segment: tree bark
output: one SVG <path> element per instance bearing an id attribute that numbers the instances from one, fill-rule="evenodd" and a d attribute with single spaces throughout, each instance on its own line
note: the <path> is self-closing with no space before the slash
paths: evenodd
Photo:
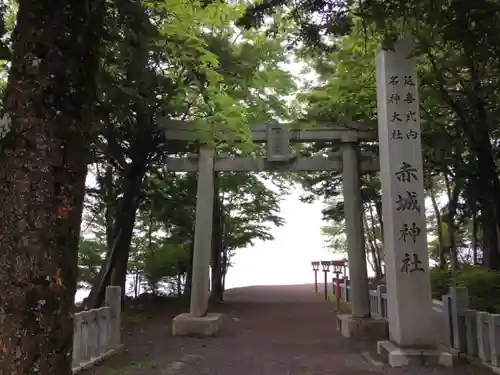
<path id="1" fill-rule="evenodd" d="M 182 295 L 182 287 L 181 289 L 182 281 L 182 274 L 180 273 L 178 273 L 176 279 L 176 289 L 177 297 L 181 297 Z"/>
<path id="2" fill-rule="evenodd" d="M 223 192 L 220 196 L 221 222 L 221 284 L 221 301 L 225 300 L 224 299 L 224 295 L 226 288 L 226 277 L 229 266 L 229 255 L 228 238 L 228 234 L 229 230 L 228 225 L 230 214 L 230 209 L 226 209 L 225 204 L 226 200 Z M 231 199 L 228 203 L 229 208 L 231 205 Z"/>
<path id="3" fill-rule="evenodd" d="M 478 157 L 478 168 L 480 185 L 482 190 L 478 197 L 481 207 L 481 214 L 483 226 L 483 260 L 482 265 L 490 269 L 500 269 L 500 259 L 497 230 L 498 222 L 500 217 L 497 205 L 497 203 L 500 203 L 500 198 L 496 198 L 496 188 L 493 181 L 497 176 L 492 177 L 492 171 L 494 167 L 483 165 L 481 165 Z"/>
<path id="4" fill-rule="evenodd" d="M 133 141 L 130 147 L 130 157 L 132 161 L 126 177 L 132 197 L 125 202 L 120 213 L 123 219 L 119 237 L 114 239 L 118 243 L 115 249 L 116 256 L 111 263 L 112 267 L 111 284 L 122 288 L 122 297 L 125 296 L 126 280 L 131 241 L 139 202 L 142 183 L 148 167 L 149 157 L 156 149 L 158 145 L 155 141 L 155 128 L 153 124 L 153 114 L 155 110 L 151 108 L 148 101 L 151 95 L 146 84 L 138 84 L 138 96 L 134 99 L 133 106 L 135 114 L 135 122 L 133 126 Z M 148 17 L 146 9 L 142 6 L 141 2 L 119 1 L 116 6 L 125 26 L 124 34 L 131 47 L 132 56 L 127 65 L 126 74 L 129 80 L 137 80 L 142 83 L 149 81 L 149 58 L 150 44 L 156 33 L 156 28 L 152 26 L 151 21 Z M 118 233 L 115 229 L 114 234 Z"/>
<path id="5" fill-rule="evenodd" d="M 136 269 L 135 271 L 134 288 L 134 298 L 137 299 L 139 294 L 139 288 L 140 280 L 139 269 Z"/>
<path id="6" fill-rule="evenodd" d="M 455 99 L 446 88 L 444 77 L 438 71 L 433 57 L 429 51 L 428 53 L 434 72 L 438 78 L 438 88 L 446 102 L 456 114 L 459 120 L 457 124 L 462 127 L 469 141 L 470 150 L 477 160 L 478 184 L 481 188 L 481 193 L 476 197 L 481 206 L 483 214 L 481 220 L 485 228 L 493 225 L 490 221 L 496 222 L 495 229 L 489 230 L 489 234 L 484 231 L 483 236 L 483 266 L 494 269 L 500 269 L 499 237 L 496 233 L 500 222 L 500 182 L 498 170 L 493 153 L 490 131 L 490 119 L 494 118 L 485 101 L 485 92 L 483 84 L 484 79 L 478 75 L 479 68 L 475 64 L 474 54 L 468 49 L 475 43 L 463 44 L 464 52 L 463 56 L 468 58 L 468 71 L 471 75 L 469 82 L 460 82 L 463 87 L 467 102 Z M 466 22 L 463 27 L 470 27 Z"/>
<path id="7" fill-rule="evenodd" d="M 378 280 L 383 278 L 382 262 L 383 257 L 382 250 L 377 242 L 377 234 L 375 221 L 375 214 L 374 216 L 372 201 L 369 201 L 369 210 L 370 220 L 373 236 L 373 244 L 375 252 L 377 265 L 376 266 L 378 270 L 379 275 L 377 276 Z M 379 198 L 379 197 L 376 197 L 373 201 L 375 207 Z M 382 228 L 380 228 L 380 233 L 382 233 Z M 381 222 L 379 219 L 379 226 Z"/>
<path id="8" fill-rule="evenodd" d="M 382 212 L 382 201 L 380 195 L 375 202 L 375 208 L 380 227 L 380 239 L 382 243 L 384 243 L 384 239 L 383 234 L 384 232 Z"/>
<path id="9" fill-rule="evenodd" d="M 222 293 L 222 297 L 221 299 L 223 302 L 224 298 L 224 293 L 226 289 L 226 277 L 229 266 L 229 261 L 228 252 L 224 245 L 223 246 L 222 265 L 222 278 L 221 283 Z"/>
<path id="10" fill-rule="evenodd" d="M 104 2 L 100 0 L 89 0 L 85 2 L 20 0 L 13 40 L 13 59 L 4 104 L 4 108 L 10 129 L 0 141 L 0 239 L 0 374 L 19 375 L 71 375 L 74 298 L 76 288 L 77 258 L 81 217 L 85 188 L 86 166 L 92 127 L 92 109 L 95 98 L 95 80 L 99 58 L 98 54 Z"/>
<path id="11" fill-rule="evenodd" d="M 222 216 L 221 204 L 219 194 L 216 194 L 214 201 L 213 227 L 212 244 L 212 278 L 211 298 L 214 302 L 218 302 L 222 301 L 222 237 L 221 214 Z"/>
<path id="12" fill-rule="evenodd" d="M 473 264 L 476 265 L 478 264 L 478 227 L 479 221 L 477 215 L 477 211 L 476 213 L 475 209 L 472 215 L 472 229 L 471 242 L 473 253 Z"/>
<path id="13" fill-rule="evenodd" d="M 431 176 L 430 181 L 429 192 L 432 204 L 436 217 L 436 221 L 439 251 L 438 255 L 439 257 L 439 264 L 440 268 L 446 268 L 446 260 L 444 250 L 444 243 L 442 223 L 441 213 L 435 196 L 434 185 Z"/>
<path id="14" fill-rule="evenodd" d="M 474 109 L 476 110 L 477 116 L 476 126 L 472 129 L 467 129 L 472 143 L 472 147 L 475 152 L 478 164 L 480 185 L 484 191 L 479 196 L 479 200 L 483 200 L 483 205 L 489 213 L 488 215 L 495 223 L 488 238 L 490 249 L 489 254 L 483 254 L 483 265 L 496 270 L 500 269 L 500 249 L 498 232 L 500 224 L 500 182 L 497 165 L 493 155 L 492 144 L 490 135 L 489 112 L 482 96 L 480 80 L 478 77 L 473 77 L 475 82 L 475 90 L 469 93 L 469 98 Z M 474 67 L 474 61 L 469 54 L 470 60 L 470 64 L 471 72 L 475 72 Z"/>
<path id="15" fill-rule="evenodd" d="M 376 279 L 379 280 L 382 278 L 382 274 L 380 265 L 379 261 L 377 257 L 377 252 L 376 247 L 374 243 L 375 242 L 375 238 L 373 230 L 373 227 L 369 225 L 366 214 L 366 208 L 363 212 L 363 219 L 364 225 L 366 229 L 366 237 L 368 245 L 368 249 L 369 249 L 372 260 L 372 262 L 369 262 L 375 274 Z M 367 203 L 370 204 L 370 202 Z"/>
<path id="16" fill-rule="evenodd" d="M 458 259 L 456 245 L 456 233 L 455 218 L 457 202 L 458 202 L 459 192 L 457 185 L 456 184 L 452 191 L 450 180 L 446 171 L 443 174 L 444 179 L 448 198 L 448 209 L 447 220 L 448 230 L 449 248 L 451 271 L 455 273 L 458 269 Z"/>
<path id="17" fill-rule="evenodd" d="M 124 296 L 125 290 L 125 282 L 130 245 L 135 221 L 136 213 L 139 202 L 139 195 L 143 177 L 145 172 L 145 166 L 130 166 L 130 170 L 128 174 L 125 178 L 125 185 L 124 194 L 120 203 L 115 220 L 113 245 L 106 258 L 106 263 L 102 266 L 87 299 L 88 307 L 92 308 L 96 308 L 100 307 L 104 299 L 105 293 L 105 289 L 110 283 L 122 287 L 122 296 Z"/>
<path id="18" fill-rule="evenodd" d="M 500 222 L 500 180 L 498 176 L 498 169 L 493 155 L 492 144 L 489 132 L 488 115 L 483 100 L 479 97 L 478 92 L 469 92 L 470 100 L 473 108 L 476 112 L 477 117 L 474 122 L 475 126 L 471 126 L 468 122 L 464 123 L 464 129 L 470 140 L 471 148 L 477 159 L 477 169 L 479 176 L 479 185 L 482 191 L 478 196 L 478 200 L 483 208 L 483 221 L 488 229 L 485 232 L 484 241 L 483 266 L 493 269 L 500 269 L 499 237 L 497 233 Z M 489 221 L 494 221 L 494 225 Z"/>
<path id="19" fill-rule="evenodd" d="M 491 206 L 483 207 L 482 215 L 481 216 L 482 220 L 483 236 L 483 251 L 482 266 L 491 269 L 498 269 L 499 258 L 497 249 L 498 247 L 498 239 L 497 226 L 495 221 L 493 220 L 494 216 L 494 210 Z"/>
<path id="20" fill-rule="evenodd" d="M 115 211 L 110 203 L 111 199 L 115 199 L 113 183 L 113 168 L 109 163 L 106 168 L 102 183 L 102 186 L 105 199 L 105 216 L 106 234 L 106 238 L 108 251 L 112 248 L 113 236 L 113 227 L 115 215 Z"/>
<path id="21" fill-rule="evenodd" d="M 102 172 L 99 163 L 96 163 L 96 168 L 97 182 L 99 186 L 99 194 L 104 204 L 104 220 L 106 239 L 106 244 L 108 251 L 111 249 L 113 240 L 113 226 L 115 214 L 113 209 L 114 205 L 110 202 L 115 199 L 116 195 L 114 189 L 113 182 L 113 168 L 111 164 L 105 165 Z"/>

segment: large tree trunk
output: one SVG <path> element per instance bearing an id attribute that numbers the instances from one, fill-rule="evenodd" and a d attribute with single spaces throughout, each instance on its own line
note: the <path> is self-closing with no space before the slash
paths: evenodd
<path id="1" fill-rule="evenodd" d="M 481 192 L 478 196 L 478 200 L 483 208 L 486 217 L 482 219 L 488 228 L 488 234 L 485 230 L 485 247 L 483 255 L 483 265 L 491 269 L 500 269 L 499 237 L 497 233 L 500 222 L 500 180 L 498 174 L 498 169 L 493 154 L 492 145 L 489 132 L 488 112 L 482 98 L 478 92 L 474 92 L 470 94 L 470 100 L 473 107 L 476 111 L 477 117 L 474 122 L 475 126 L 473 127 L 466 123 L 465 130 L 470 140 L 471 148 L 477 159 L 477 170 L 479 177 L 478 181 L 481 188 Z M 493 221 L 495 225 L 494 224 L 487 221 Z"/>
<path id="2" fill-rule="evenodd" d="M 480 180 L 480 186 L 485 190 L 479 195 L 479 199 L 483 199 L 483 206 L 491 208 L 491 217 L 496 223 L 494 233 L 491 233 L 490 244 L 490 253 L 486 258 L 486 253 L 483 259 L 483 265 L 487 265 L 491 269 L 500 270 L 500 250 L 498 230 L 500 223 L 500 182 L 498 170 L 493 154 L 492 145 L 489 132 L 488 113 L 482 98 L 477 92 L 476 99 L 474 103 L 478 114 L 479 120 L 477 123 L 476 131 L 471 134 L 471 139 L 474 144 L 475 151 L 479 168 Z"/>
<path id="3" fill-rule="evenodd" d="M 224 294 L 226 290 L 226 277 L 229 265 L 228 233 L 229 229 L 230 209 L 226 209 L 225 204 L 226 200 L 223 192 L 219 197 L 220 198 L 221 220 L 220 224 L 221 226 L 221 290 L 221 301 L 225 300 L 224 299 Z M 231 207 L 231 199 L 226 206 Z"/>
<path id="4" fill-rule="evenodd" d="M 224 298 L 224 294 L 226 290 L 226 279 L 227 273 L 229 266 L 229 260 L 228 253 L 227 249 L 223 243 L 223 249 L 221 265 L 222 265 L 222 278 L 221 283 L 222 293 L 222 297 L 221 299 L 223 302 Z"/>
<path id="5" fill-rule="evenodd" d="M 384 239 L 383 234 L 384 232 L 382 212 L 382 201 L 380 195 L 375 201 L 375 208 L 377 216 L 378 222 L 379 220 L 380 232 L 380 239 L 382 243 L 384 243 Z"/>
<path id="6" fill-rule="evenodd" d="M 377 276 L 377 280 L 381 280 L 384 276 L 382 268 L 382 261 L 383 257 L 382 250 L 377 242 L 377 234 L 376 221 L 373 209 L 372 201 L 370 201 L 368 206 L 369 210 L 370 220 L 371 226 L 371 230 L 373 234 L 373 244 L 376 258 Z M 373 202 L 374 205 L 376 206 L 379 196 Z M 382 228 L 380 227 L 379 231 L 382 232 Z M 379 226 L 381 222 L 379 219 Z"/>
<path id="7" fill-rule="evenodd" d="M 176 289 L 177 297 L 181 297 L 182 295 L 182 274 L 180 273 L 178 273 L 176 279 Z"/>
<path id="8" fill-rule="evenodd" d="M 473 264 L 476 265 L 478 264 L 478 231 L 479 221 L 478 219 L 476 210 L 475 209 L 472 215 L 472 225 L 471 244 L 473 252 Z"/>
<path id="9" fill-rule="evenodd" d="M 139 205 L 139 196 L 147 167 L 149 154 L 153 152 L 157 146 L 154 140 L 155 130 L 152 123 L 154 110 L 149 107 L 148 98 L 152 94 L 146 88 L 147 84 L 141 84 L 137 87 L 139 94 L 133 105 L 136 117 L 134 141 L 130 148 L 130 156 L 132 160 L 131 173 L 128 178 L 134 196 L 126 210 L 121 213 L 124 217 L 120 240 L 116 249 L 118 253 L 113 265 L 113 270 L 111 278 L 111 285 L 122 286 L 122 297 L 124 297 L 130 248 L 137 210 Z M 146 83 L 149 78 L 149 47 L 156 30 L 152 25 L 145 9 L 140 1 L 118 1 L 118 10 L 128 26 L 125 30 L 125 35 L 131 44 L 133 54 L 126 71 L 129 80 L 135 80 Z"/>
<path id="10" fill-rule="evenodd" d="M 439 248 L 438 250 L 439 264 L 440 268 L 446 268 L 446 260 L 444 250 L 444 241 L 442 223 L 441 212 L 437 203 L 434 189 L 434 185 L 431 176 L 430 181 L 429 192 L 433 208 L 436 218 L 437 233 L 438 239 L 438 244 Z"/>
<path id="11" fill-rule="evenodd" d="M 459 194 L 459 190 L 456 183 L 452 190 L 450 181 L 446 171 L 443 174 L 444 179 L 448 198 L 448 214 L 446 215 L 448 234 L 449 246 L 450 264 L 452 273 L 458 271 L 458 256 L 456 246 L 456 232 L 455 217 Z"/>
<path id="12" fill-rule="evenodd" d="M 496 269 L 499 262 L 498 251 L 497 252 L 498 244 L 498 239 L 497 226 L 494 220 L 494 211 L 491 205 L 483 208 L 481 217 L 483 233 L 483 246 L 482 248 L 483 252 L 482 265 L 487 268 L 492 269 Z"/>
<path id="13" fill-rule="evenodd" d="M 139 295 L 140 276 L 139 270 L 140 269 L 136 269 L 135 271 L 134 280 L 134 298 L 137 299 Z"/>
<path id="14" fill-rule="evenodd" d="M 113 240 L 113 226 L 115 214 L 113 207 L 116 206 L 112 203 L 116 198 L 116 194 L 114 190 L 113 168 L 111 164 L 105 165 L 102 171 L 98 162 L 96 168 L 97 182 L 99 186 L 99 195 L 103 198 L 101 198 L 104 203 L 105 225 L 106 243 L 108 251 L 111 249 Z"/>
<path id="15" fill-rule="evenodd" d="M 112 248 L 113 236 L 113 231 L 114 219 L 116 215 L 115 211 L 112 204 L 110 203 L 112 199 L 116 199 L 114 194 L 113 177 L 113 167 L 107 164 L 104 176 L 102 182 L 102 187 L 105 199 L 105 214 L 106 236 L 106 240 L 108 252 Z"/>
<path id="16" fill-rule="evenodd" d="M 472 52 L 465 49 L 464 57 L 468 58 L 468 71 L 471 75 L 469 84 L 463 86 L 467 102 L 456 100 L 446 88 L 443 78 L 438 80 L 438 88 L 442 94 L 444 99 L 460 120 L 456 123 L 462 127 L 465 135 L 467 136 L 472 153 L 477 159 L 478 186 L 482 188 L 476 199 L 484 211 L 490 211 L 487 217 L 482 217 L 482 222 L 487 226 L 492 226 L 491 220 L 496 223 L 495 229 L 489 230 L 490 234 L 484 233 L 483 265 L 489 268 L 500 269 L 499 239 L 496 233 L 500 222 L 500 182 L 498 170 L 493 153 L 492 144 L 490 136 L 491 119 L 495 118 L 491 113 L 485 100 L 485 95 L 483 83 L 484 79 L 478 75 L 479 68 L 475 64 Z M 439 75 L 438 71 L 433 72 Z"/>
<path id="17" fill-rule="evenodd" d="M 223 300 L 222 281 L 222 222 L 221 218 L 222 212 L 219 194 L 216 194 L 214 201 L 213 227 L 212 244 L 212 275 L 211 279 L 212 283 L 211 294 L 211 299 L 215 302 L 219 302 Z"/>
<path id="18" fill-rule="evenodd" d="M 134 226 L 136 213 L 139 201 L 139 195 L 145 170 L 145 166 L 130 166 L 130 171 L 126 177 L 124 194 L 118 208 L 113 231 L 114 236 L 113 245 L 107 255 L 105 264 L 102 266 L 91 290 L 87 302 L 87 307 L 94 308 L 100 307 L 104 299 L 106 287 L 110 284 L 122 286 L 122 297 L 125 292 L 125 282 L 130 245 Z"/>
<path id="19" fill-rule="evenodd" d="M 366 208 L 363 211 L 363 221 L 365 228 L 366 240 L 372 261 L 371 263 L 369 260 L 369 263 L 375 273 L 375 278 L 379 281 L 382 277 L 382 273 L 379 261 L 376 247 L 375 243 L 375 239 L 374 228 L 368 223 Z M 367 203 L 370 204 L 370 202 Z"/>
<path id="20" fill-rule="evenodd" d="M 94 78 L 98 67 L 99 36 L 102 25 L 103 0 L 89 0 L 85 2 L 20 0 L 16 27 L 13 37 L 13 58 L 4 106 L 11 128 L 0 142 L 0 248 L 0 374 L 19 375 L 71 375 L 74 296 L 76 288 L 77 255 L 86 173 L 86 157 L 90 140 L 92 119 L 88 116 L 92 109 L 96 87 Z"/>
<path id="21" fill-rule="evenodd" d="M 142 176 L 131 182 L 131 188 L 133 196 L 130 201 L 127 201 L 126 208 L 121 212 L 123 219 L 121 230 L 121 235 L 118 240 L 117 251 L 118 253 L 115 261 L 113 264 L 113 270 L 111 278 L 111 285 L 116 286 L 120 286 L 122 289 L 122 297 L 125 291 L 126 279 L 131 241 L 132 239 L 136 216 L 139 203 L 139 196 L 142 183 Z"/>
<path id="22" fill-rule="evenodd" d="M 494 167 L 481 166 L 479 168 L 480 177 L 479 179 L 482 190 L 478 197 L 478 201 L 481 202 L 482 210 L 483 234 L 483 266 L 492 269 L 500 269 L 500 259 L 497 230 L 498 222 L 500 217 L 497 205 L 500 201 L 500 198 L 496 197 L 496 188 L 493 181 L 497 179 L 497 175 L 492 177 L 492 171 Z M 478 163 L 480 163 L 479 158 L 478 159 Z"/>

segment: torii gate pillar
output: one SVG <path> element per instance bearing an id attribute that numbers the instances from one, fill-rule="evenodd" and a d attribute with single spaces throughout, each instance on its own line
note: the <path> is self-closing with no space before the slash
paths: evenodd
<path id="1" fill-rule="evenodd" d="M 344 212 L 346 223 L 346 232 L 348 252 L 348 260 L 350 283 L 350 298 L 351 314 L 338 314 L 338 329 L 344 337 L 363 336 L 369 336 L 383 339 L 387 334 L 388 326 L 386 320 L 370 319 L 369 293 L 363 219 L 363 207 L 360 177 L 360 155 L 357 137 L 342 137 L 342 173 L 344 204 Z"/>
<path id="2" fill-rule="evenodd" d="M 214 191 L 214 166 L 215 154 L 213 149 L 208 146 L 202 146 L 199 151 L 195 226 L 193 260 L 193 267 L 191 288 L 190 313 L 181 314 L 173 319 L 172 332 L 173 336 L 213 336 L 220 330 L 221 322 L 221 314 L 207 313 L 210 290 L 209 273 L 212 239 Z"/>
<path id="3" fill-rule="evenodd" d="M 350 297 L 352 318 L 366 318 L 370 316 L 370 310 L 368 290 L 368 283 L 363 218 L 363 206 L 361 190 L 359 163 L 360 164 L 358 147 L 356 139 L 344 139 L 342 146 L 342 173 L 344 204 L 344 212 L 346 223 L 346 232 L 348 252 L 348 259 L 350 282 Z"/>

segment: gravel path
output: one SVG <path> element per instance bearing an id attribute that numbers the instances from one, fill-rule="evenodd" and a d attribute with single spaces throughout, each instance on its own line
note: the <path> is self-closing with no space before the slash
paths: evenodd
<path id="1" fill-rule="evenodd" d="M 216 309 L 224 314 L 224 323 L 222 331 L 217 337 L 209 339 L 175 338 L 169 336 L 170 317 L 176 312 L 157 314 L 149 320 L 125 332 L 124 339 L 128 351 L 113 358 L 102 367 L 87 373 L 101 375 L 307 375 L 358 375 L 381 374 L 398 375 L 402 374 L 469 375 L 491 374 L 488 370 L 476 366 L 461 364 L 451 370 L 440 367 L 434 368 L 425 367 L 396 369 L 389 368 L 377 357 L 374 342 L 341 338 L 336 331 L 334 312 L 332 306 L 324 302 L 320 296 L 314 294 L 311 285 L 295 286 L 258 286 L 234 289 L 227 292 L 226 301 Z"/>

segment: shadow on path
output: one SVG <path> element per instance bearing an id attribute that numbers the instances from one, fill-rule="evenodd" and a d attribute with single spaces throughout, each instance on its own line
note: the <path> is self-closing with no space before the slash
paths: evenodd
<path id="1" fill-rule="evenodd" d="M 411 374 L 437 374 L 476 375 L 491 374 L 488 370 L 471 365 L 461 364 L 451 370 L 440 367 L 393 369 L 386 366 L 375 354 L 375 342 L 341 338 L 336 331 L 335 314 L 332 305 L 325 302 L 320 295 L 314 295 L 312 284 L 289 286 L 257 286 L 233 289 L 227 292 L 225 302 L 215 309 L 225 314 L 223 328 L 218 337 L 206 339 L 170 337 L 170 319 L 174 313 L 156 315 L 146 322 L 123 334 L 127 351 L 111 360 L 102 367 L 86 374 L 109 375 L 113 374 L 134 375 L 328 375 Z"/>

